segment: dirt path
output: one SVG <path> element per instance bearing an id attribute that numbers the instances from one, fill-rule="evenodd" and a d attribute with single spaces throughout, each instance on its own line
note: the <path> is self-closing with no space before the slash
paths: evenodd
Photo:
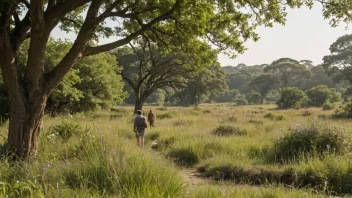
<path id="1" fill-rule="evenodd" d="M 195 168 L 183 168 L 179 170 L 181 171 L 180 172 L 183 177 L 186 184 L 191 187 L 203 184 L 207 182 L 207 180 L 200 175 Z"/>

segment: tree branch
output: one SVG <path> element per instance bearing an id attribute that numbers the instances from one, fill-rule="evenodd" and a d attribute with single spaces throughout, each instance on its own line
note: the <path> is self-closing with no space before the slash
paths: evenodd
<path id="1" fill-rule="evenodd" d="M 96 54 L 116 48 L 126 44 L 139 35 L 143 34 L 144 32 L 148 30 L 156 24 L 170 17 L 172 14 L 178 7 L 180 3 L 180 0 L 177 0 L 173 7 L 169 11 L 158 17 L 157 17 L 148 23 L 146 24 L 138 30 L 132 33 L 124 38 L 114 42 L 107 44 L 95 47 L 88 47 L 83 54 L 86 56 Z"/>
<path id="2" fill-rule="evenodd" d="M 94 32 L 95 28 L 94 24 L 101 5 L 101 0 L 93 0 L 88 10 L 87 15 L 77 36 L 77 37 L 70 50 L 55 68 L 48 73 L 47 72 L 46 78 L 47 82 L 46 89 L 50 91 L 58 84 L 67 72 L 69 72 L 73 65 L 78 61 L 83 58 L 82 52 L 84 51 L 89 40 Z"/>

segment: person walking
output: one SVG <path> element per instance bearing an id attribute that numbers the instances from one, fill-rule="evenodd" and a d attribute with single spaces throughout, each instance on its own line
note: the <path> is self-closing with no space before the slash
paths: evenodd
<path id="1" fill-rule="evenodd" d="M 147 124 L 147 119 L 144 115 L 143 117 L 143 112 L 140 110 L 138 110 L 137 113 L 138 114 L 136 118 L 135 116 L 134 122 L 134 126 L 133 129 L 136 134 L 137 144 L 139 146 L 144 146 L 144 137 L 146 132 Z"/>
<path id="2" fill-rule="evenodd" d="M 150 111 L 148 115 L 148 121 L 150 125 L 150 128 L 155 127 L 154 122 L 155 124 L 156 116 L 155 114 L 152 110 L 151 108 Z"/>

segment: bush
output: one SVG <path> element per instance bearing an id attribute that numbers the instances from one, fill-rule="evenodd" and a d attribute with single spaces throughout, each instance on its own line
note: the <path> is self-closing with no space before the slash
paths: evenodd
<path id="1" fill-rule="evenodd" d="M 324 103 L 328 101 L 333 102 L 337 102 L 341 100 L 341 94 L 335 91 L 337 90 L 332 88 L 331 89 L 329 88 L 325 85 L 319 85 L 315 87 L 314 87 L 307 91 L 306 92 L 307 95 L 309 99 L 310 105 L 315 106 L 321 107 Z"/>
<path id="2" fill-rule="evenodd" d="M 345 106 L 340 106 L 339 108 L 335 110 L 334 114 L 332 116 L 336 118 L 352 118 L 352 102 L 350 102 L 344 105 Z"/>
<path id="3" fill-rule="evenodd" d="M 237 135 L 241 136 L 242 135 L 246 135 L 248 134 L 247 130 L 242 128 L 226 125 L 222 125 L 218 126 L 214 131 L 213 134 L 223 136 L 233 135 Z"/>
<path id="4" fill-rule="evenodd" d="M 82 135 L 83 132 L 81 126 L 78 124 L 71 122 L 61 122 L 61 123 L 56 125 L 52 127 L 51 132 L 52 130 L 51 134 L 54 134 L 59 136 L 65 142 L 73 136 L 78 136 Z"/>
<path id="5" fill-rule="evenodd" d="M 234 101 L 238 106 L 247 105 L 248 103 L 248 102 L 245 97 L 245 96 L 240 94 L 238 95 L 237 95 Z"/>
<path id="6" fill-rule="evenodd" d="M 285 119 L 283 115 L 277 115 L 273 113 L 267 113 L 265 116 L 264 114 L 264 118 L 267 118 L 271 120 L 280 121 Z"/>
<path id="7" fill-rule="evenodd" d="M 321 156 L 325 153 L 335 153 L 337 154 L 342 153 L 347 150 L 349 150 L 349 142 L 346 141 L 346 137 L 343 128 L 331 125 L 315 118 L 309 126 L 301 126 L 297 125 L 294 127 L 289 129 L 289 133 L 285 135 L 276 141 L 272 150 L 268 157 L 272 160 L 284 161 L 296 159 L 307 154 L 312 155 L 317 155 Z"/>
<path id="8" fill-rule="evenodd" d="M 261 99 L 261 95 L 259 93 L 252 90 L 250 93 L 246 94 L 246 100 L 247 100 L 249 104 L 260 104 Z"/>
<path id="9" fill-rule="evenodd" d="M 285 88 L 281 89 L 281 97 L 277 102 L 278 107 L 283 109 L 292 108 L 297 108 L 299 104 L 304 97 L 304 92 L 295 87 L 288 87 L 290 88 Z"/>
<path id="10" fill-rule="evenodd" d="M 335 108 L 335 105 L 334 104 L 329 102 L 330 101 L 327 101 L 323 104 L 322 109 L 325 110 L 331 110 Z"/>

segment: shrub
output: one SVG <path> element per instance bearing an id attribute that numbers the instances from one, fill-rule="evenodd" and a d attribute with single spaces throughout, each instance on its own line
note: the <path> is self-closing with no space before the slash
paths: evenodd
<path id="1" fill-rule="evenodd" d="M 72 122 L 61 122 L 61 123 L 56 125 L 52 127 L 51 132 L 51 134 L 54 134 L 59 136 L 63 141 L 67 141 L 69 139 L 73 136 L 79 136 L 83 133 L 82 129 L 80 125 Z"/>
<path id="2" fill-rule="evenodd" d="M 325 110 L 331 110 L 335 108 L 334 104 L 329 102 L 330 101 L 327 101 L 323 104 L 322 109 Z"/>
<path id="3" fill-rule="evenodd" d="M 285 161 L 290 160 L 297 159 L 303 155 L 309 154 L 314 155 L 316 154 L 320 156 L 326 153 L 335 153 L 339 154 L 349 149 L 349 142 L 346 141 L 346 137 L 343 128 L 334 126 L 317 119 L 314 119 L 309 126 L 301 126 L 297 125 L 294 127 L 289 129 L 289 133 L 285 135 L 276 141 L 273 148 L 271 152 L 268 156 L 270 160 L 274 160 Z"/>
<path id="4" fill-rule="evenodd" d="M 280 121 L 285 119 L 283 115 L 277 115 L 273 113 L 267 113 L 265 116 L 264 114 L 264 118 L 267 118 L 271 120 Z"/>
<path id="5" fill-rule="evenodd" d="M 238 95 L 237 95 L 234 101 L 238 106 L 247 105 L 248 103 L 248 102 L 245 97 L 245 96 L 240 94 Z"/>
<path id="6" fill-rule="evenodd" d="M 304 97 L 304 92 L 295 87 L 288 87 L 290 88 L 285 88 L 281 89 L 281 96 L 279 100 L 277 102 L 278 107 L 283 109 L 290 108 L 296 108 L 300 102 Z"/>
<path id="7" fill-rule="evenodd" d="M 336 118 L 352 118 L 352 102 L 350 102 L 344 105 L 345 106 L 340 106 L 339 108 L 335 110 L 334 114 L 332 116 Z"/>
<path id="8" fill-rule="evenodd" d="M 309 99 L 311 105 L 320 107 L 326 102 L 329 100 L 332 102 L 337 102 L 341 100 L 341 94 L 335 91 L 337 90 L 332 88 L 331 89 L 329 88 L 325 85 L 319 85 L 315 87 L 314 87 L 307 91 L 306 92 L 307 95 Z"/>
<path id="9" fill-rule="evenodd" d="M 226 125 L 222 125 L 218 126 L 214 131 L 213 134 L 223 136 L 233 135 L 237 135 L 241 136 L 242 135 L 246 135 L 248 134 L 247 130 L 242 128 Z"/>
<path id="10" fill-rule="evenodd" d="M 259 93 L 252 90 L 250 93 L 246 94 L 246 100 L 247 100 L 249 104 L 260 104 L 261 99 L 261 95 Z"/>

